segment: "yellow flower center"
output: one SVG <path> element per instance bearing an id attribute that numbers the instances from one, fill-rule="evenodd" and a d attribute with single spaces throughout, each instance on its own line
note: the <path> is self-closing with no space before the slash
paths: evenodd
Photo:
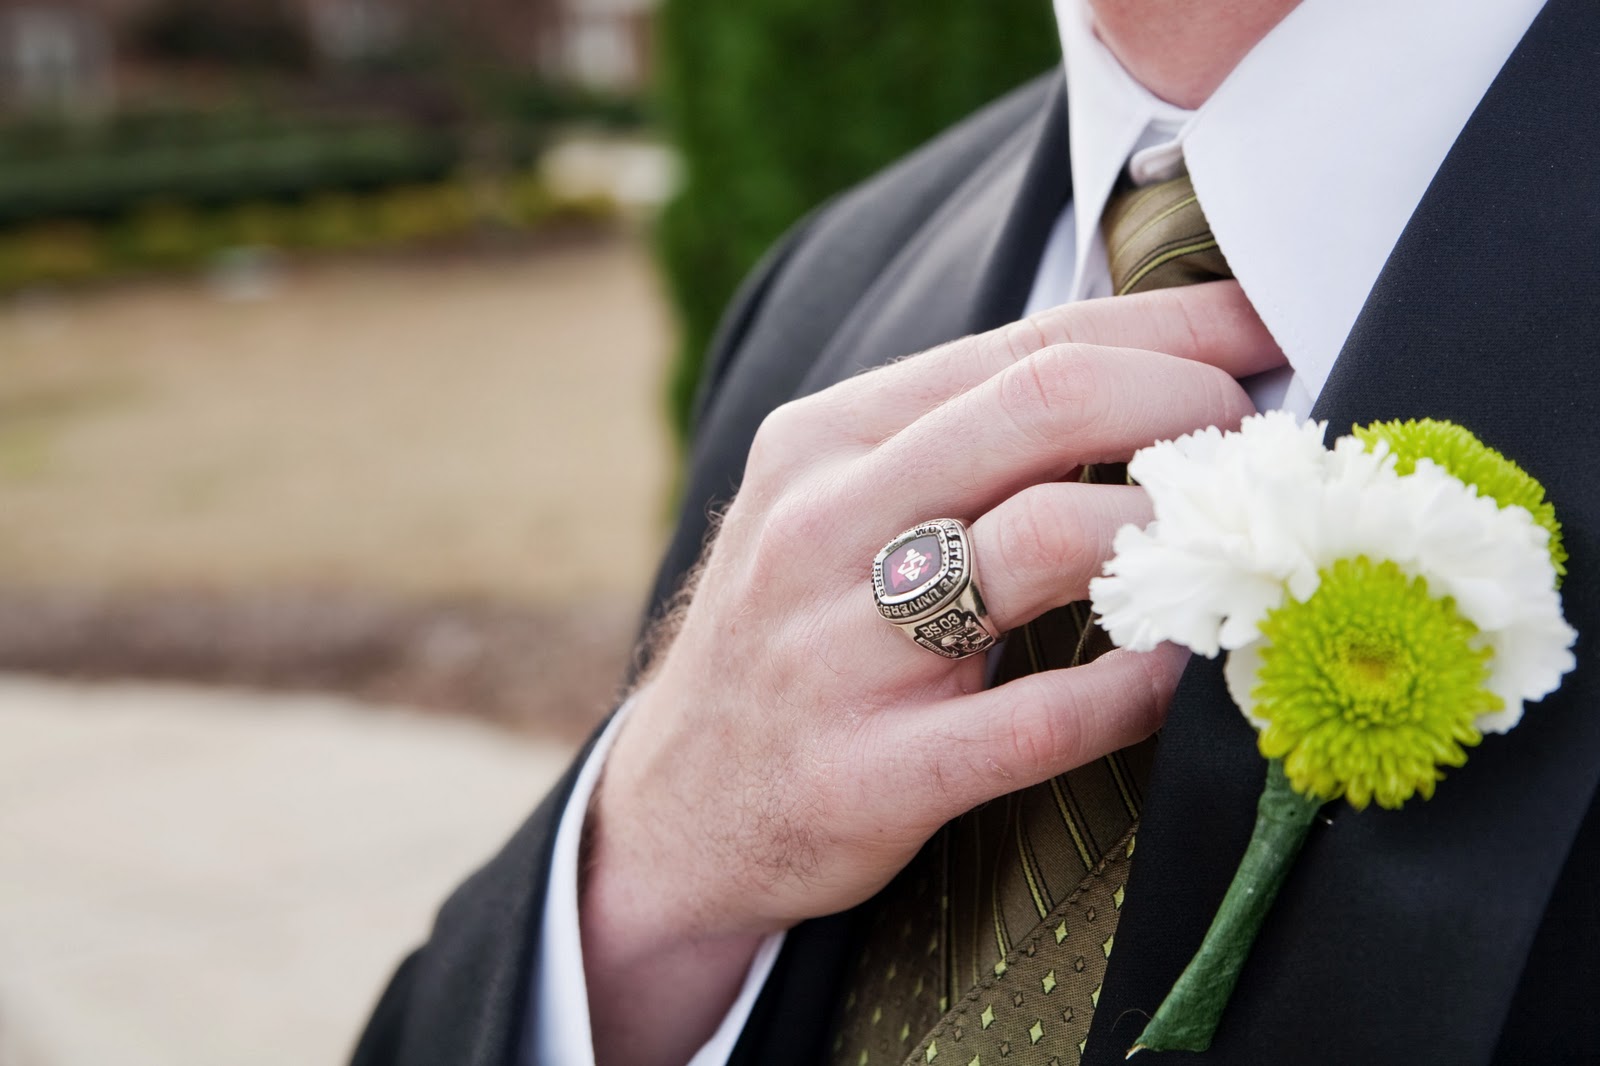
<path id="1" fill-rule="evenodd" d="M 1290 601 L 1271 612 L 1263 624 L 1262 663 L 1252 692 L 1255 716 L 1266 721 L 1258 741 L 1264 756 L 1282 759 L 1290 783 L 1302 794 L 1328 800 L 1343 795 L 1358 809 L 1374 801 L 1394 809 L 1417 792 L 1429 798 L 1444 766 L 1463 765 L 1466 747 L 1482 739 L 1473 724 L 1477 716 L 1499 709 L 1501 700 L 1486 689 L 1488 650 L 1475 645 L 1476 627 L 1458 613 L 1451 599 L 1429 597 L 1425 580 L 1407 577 L 1395 564 L 1361 558 L 1340 561 L 1322 572 L 1318 590 L 1304 602 Z"/>

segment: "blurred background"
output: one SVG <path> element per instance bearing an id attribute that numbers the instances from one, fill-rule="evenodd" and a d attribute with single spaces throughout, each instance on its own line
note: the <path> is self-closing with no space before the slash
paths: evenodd
<path id="1" fill-rule="evenodd" d="M 1058 59 L 1048 0 L 664 0 L 0 0 L 0 1066 L 342 1062 L 392 965 L 425 934 L 433 908 L 525 816 L 615 699 L 658 548 L 668 532 L 701 357 L 725 301 L 762 250 L 807 210 Z"/>

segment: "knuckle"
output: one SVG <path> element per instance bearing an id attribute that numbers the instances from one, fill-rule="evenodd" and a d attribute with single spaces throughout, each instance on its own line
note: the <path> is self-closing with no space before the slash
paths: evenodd
<path id="1" fill-rule="evenodd" d="M 1177 327 L 1181 331 L 1183 339 L 1187 344 L 1186 351 L 1197 354 L 1205 350 L 1203 338 L 1211 332 L 1207 327 L 1210 323 L 1202 323 L 1201 316 L 1205 313 L 1201 309 L 1201 304 L 1197 303 L 1197 297 L 1203 298 L 1203 294 L 1198 294 L 1182 289 L 1169 290 L 1174 294 L 1173 305 Z"/>
<path id="2" fill-rule="evenodd" d="M 1080 518 L 1073 508 L 1059 506 L 1055 495 L 1036 487 L 1014 496 L 1010 515 L 1000 525 L 998 546 L 1002 562 L 1012 574 L 1019 576 L 1042 572 L 1059 572 L 1071 567 L 1081 549 L 1083 538 Z"/>
<path id="3" fill-rule="evenodd" d="M 807 446 L 815 434 L 817 416 L 814 409 L 816 401 L 808 397 L 787 402 L 769 412 L 760 423 L 753 438 L 749 454 L 748 467 L 751 472 L 760 472 L 771 468 L 784 469 L 805 458 L 811 449 Z"/>
<path id="4" fill-rule="evenodd" d="M 792 434 L 783 408 L 778 408 L 768 414 L 759 424 L 752 440 L 746 464 L 745 482 L 757 480 L 769 467 L 777 466 L 780 458 L 792 452 L 790 441 Z"/>
<path id="5" fill-rule="evenodd" d="M 1103 421 L 1107 395 L 1113 385 L 1113 368 L 1107 363 L 1102 350 L 1090 345 L 1074 344 L 1051 349 L 1052 355 L 1047 361 L 1048 370 L 1047 379 L 1053 386 L 1052 395 L 1053 405 L 1069 416 L 1066 424 L 1074 430 L 1091 429 Z"/>
<path id="6" fill-rule="evenodd" d="M 1235 428 L 1244 418 L 1256 411 L 1254 405 L 1245 389 L 1233 376 L 1223 369 L 1203 363 L 1191 364 L 1199 371 L 1206 402 L 1207 416 L 1222 428 Z"/>
<path id="7" fill-rule="evenodd" d="M 797 479 L 763 509 L 754 541 L 752 564 L 763 571 L 765 561 L 777 560 L 808 565 L 814 553 L 832 542 L 839 526 L 839 509 L 832 505 L 829 494 L 818 489 L 803 479 Z M 786 565 L 778 569 L 784 572 L 795 572 L 801 567 Z"/>
<path id="8" fill-rule="evenodd" d="M 1041 691 L 1019 702 L 1007 718 L 1008 738 L 1004 749 L 1015 775 L 1033 780 L 1047 778 L 1070 767 L 1083 745 L 1083 723 L 1081 718 L 1046 698 Z"/>
<path id="9" fill-rule="evenodd" d="M 1047 346 L 1048 342 L 1038 317 L 1030 316 L 1009 324 L 998 331 L 998 342 L 1013 362 L 1019 362 Z"/>
<path id="10" fill-rule="evenodd" d="M 1046 348 L 1015 364 L 1000 375 L 998 382 L 998 403 L 1002 412 L 1019 428 L 1035 439 L 1054 442 L 1061 427 L 1076 428 L 1094 419 L 1102 373 L 1097 360 L 1082 346 L 1066 345 Z"/>
<path id="11" fill-rule="evenodd" d="M 1141 668 L 1145 682 L 1145 689 L 1139 693 L 1133 709 L 1146 733 L 1153 732 L 1161 726 L 1189 659 L 1188 654 L 1181 649 L 1165 648 L 1148 653 L 1135 653 L 1136 661 Z"/>

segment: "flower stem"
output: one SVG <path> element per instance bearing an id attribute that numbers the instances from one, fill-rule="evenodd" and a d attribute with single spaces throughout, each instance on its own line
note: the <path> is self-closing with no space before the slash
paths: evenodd
<path id="1" fill-rule="evenodd" d="M 1302 796 L 1291 787 L 1279 760 L 1271 760 L 1251 840 L 1216 915 L 1198 951 L 1128 1053 L 1129 1057 L 1142 1050 L 1206 1051 L 1237 981 L 1245 960 L 1278 891 L 1302 845 L 1322 801 Z"/>

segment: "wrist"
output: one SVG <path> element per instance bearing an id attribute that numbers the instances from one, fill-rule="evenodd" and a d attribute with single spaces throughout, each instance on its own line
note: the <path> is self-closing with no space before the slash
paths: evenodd
<path id="1" fill-rule="evenodd" d="M 597 1064 L 684 1063 L 709 1039 L 736 998 L 765 935 L 732 918 L 735 910 L 720 903 L 717 894 L 684 877 L 695 863 L 670 844 L 641 806 L 626 802 L 618 782 L 603 779 L 589 813 L 579 880 L 580 932 Z"/>

